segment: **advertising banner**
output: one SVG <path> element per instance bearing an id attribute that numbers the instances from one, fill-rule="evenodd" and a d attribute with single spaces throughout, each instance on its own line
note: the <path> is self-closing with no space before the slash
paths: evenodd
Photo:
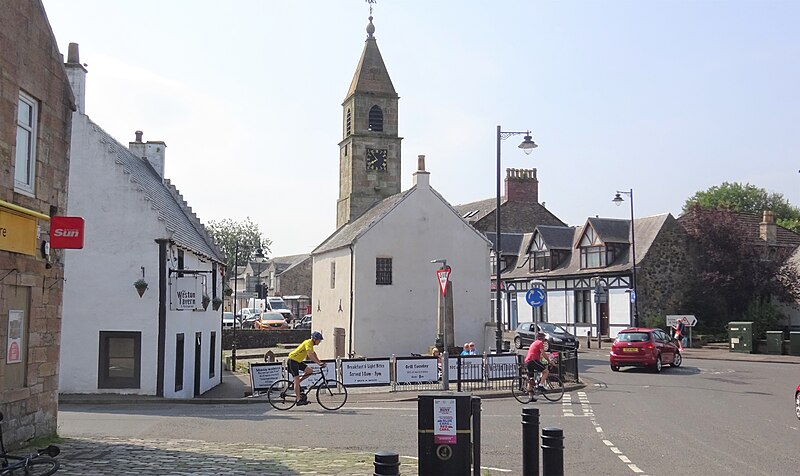
<path id="1" fill-rule="evenodd" d="M 7 353 L 6 358 L 6 363 L 21 363 L 25 351 L 23 338 L 24 334 L 24 312 L 20 310 L 9 310 L 8 325 Z"/>
<path id="2" fill-rule="evenodd" d="M 373 385 L 388 385 L 390 382 L 390 361 L 387 357 L 386 359 L 378 359 L 343 360 L 341 363 L 342 381 L 346 386 Z"/>
<path id="3" fill-rule="evenodd" d="M 191 310 L 202 309 L 201 305 L 202 295 L 202 290 L 200 286 L 201 280 L 195 275 L 180 277 L 175 276 L 170 279 L 170 310 Z"/>

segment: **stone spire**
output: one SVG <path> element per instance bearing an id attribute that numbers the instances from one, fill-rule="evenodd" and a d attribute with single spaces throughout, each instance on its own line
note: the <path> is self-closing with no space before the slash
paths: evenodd
<path id="1" fill-rule="evenodd" d="M 360 59 L 346 97 L 347 98 L 358 92 L 365 92 L 375 94 L 397 97 L 397 95 L 379 50 L 374 35 L 375 27 L 372 21 L 374 17 L 370 16 L 366 31 L 367 31 L 367 39 Z"/>

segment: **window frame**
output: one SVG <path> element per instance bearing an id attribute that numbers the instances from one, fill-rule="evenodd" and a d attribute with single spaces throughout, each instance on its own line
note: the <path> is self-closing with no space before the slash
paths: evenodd
<path id="1" fill-rule="evenodd" d="M 209 353 L 209 379 L 214 378 L 216 373 L 216 364 L 217 360 L 216 355 L 216 346 L 217 334 L 215 331 L 211 331 L 210 333 L 209 346 L 210 344 Z"/>
<path id="2" fill-rule="evenodd" d="M 592 294 L 590 289 L 574 289 L 574 301 L 575 323 L 580 324 L 584 324 L 591 323 L 592 311 Z"/>
<path id="3" fill-rule="evenodd" d="M 99 331 L 98 372 L 98 389 L 123 389 L 130 388 L 137 389 L 141 388 L 141 332 L 137 331 Z M 109 377 L 110 357 L 108 353 L 110 347 L 109 342 L 111 338 L 123 339 L 127 338 L 133 340 L 133 344 L 134 376 L 129 378 L 121 377 Z"/>
<path id="4" fill-rule="evenodd" d="M 376 275 L 376 285 L 392 285 L 393 277 L 392 257 L 376 257 L 375 265 Z"/>
<path id="5" fill-rule="evenodd" d="M 384 132 L 384 115 L 382 109 L 379 105 L 375 104 L 370 109 L 368 113 L 368 130 L 371 132 Z"/>
<path id="6" fill-rule="evenodd" d="M 36 165 L 38 132 L 39 111 L 40 109 L 38 100 L 24 92 L 20 90 L 19 93 L 16 116 L 16 138 L 18 139 L 22 128 L 29 137 L 30 143 L 28 144 L 24 167 L 27 169 L 26 172 L 25 183 L 18 180 L 20 164 L 20 141 L 16 139 L 15 150 L 15 158 L 14 187 L 16 191 L 31 195 L 35 194 Z M 25 124 L 21 123 L 21 112 L 20 103 L 24 103 L 30 107 L 31 112 L 29 120 L 30 124 Z"/>

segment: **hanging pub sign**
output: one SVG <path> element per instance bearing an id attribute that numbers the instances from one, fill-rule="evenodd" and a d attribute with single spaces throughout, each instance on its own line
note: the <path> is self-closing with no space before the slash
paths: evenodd
<path id="1" fill-rule="evenodd" d="M 173 276 L 170 280 L 170 310 L 197 310 L 201 309 L 202 292 L 201 285 L 201 279 L 196 275 L 188 276 Z"/>

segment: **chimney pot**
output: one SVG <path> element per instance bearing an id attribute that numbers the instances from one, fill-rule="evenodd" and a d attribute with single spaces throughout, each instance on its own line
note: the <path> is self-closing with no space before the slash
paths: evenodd
<path id="1" fill-rule="evenodd" d="M 143 132 L 139 130 L 135 131 L 135 141 L 138 142 L 142 142 L 143 134 Z"/>
<path id="2" fill-rule="evenodd" d="M 418 155 L 418 171 L 425 171 L 425 155 Z"/>
<path id="3" fill-rule="evenodd" d="M 69 43 L 68 48 L 68 55 L 67 62 L 70 63 L 80 64 L 79 53 L 79 45 L 76 43 Z"/>

